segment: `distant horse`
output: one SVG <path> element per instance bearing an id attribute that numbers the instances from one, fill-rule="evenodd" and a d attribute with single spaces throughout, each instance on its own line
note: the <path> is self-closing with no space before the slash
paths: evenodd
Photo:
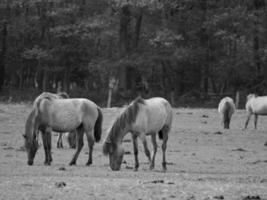
<path id="1" fill-rule="evenodd" d="M 172 110 L 171 106 L 168 101 L 162 98 L 158 97 L 153 98 L 145 100 L 139 97 L 132 102 L 124 111 L 121 115 L 118 116 L 111 128 L 104 142 L 103 147 L 103 152 L 105 155 L 109 155 L 110 166 L 112 170 L 120 170 L 121 163 L 123 158 L 124 150 L 122 146 L 122 141 L 125 135 L 129 132 L 132 134 L 135 160 L 135 170 L 138 170 L 139 164 L 138 157 L 137 136 L 141 139 L 144 147 L 145 153 L 149 160 L 150 164 L 150 169 L 154 168 L 155 157 L 157 150 L 156 133 L 158 133 L 160 139 L 163 140 L 162 147 L 163 159 L 162 164 L 163 170 L 166 170 L 166 159 L 165 157 L 169 131 L 171 127 L 172 121 Z M 153 146 L 153 154 L 151 159 L 149 150 L 147 146 L 146 135 L 151 135 L 152 142 Z"/>
<path id="2" fill-rule="evenodd" d="M 76 130 L 73 130 L 73 131 L 66 133 L 68 144 L 69 142 L 69 147 L 72 148 L 74 148 L 75 150 L 76 146 Z"/>
<path id="3" fill-rule="evenodd" d="M 58 133 L 57 148 L 63 148 L 63 134 L 65 134 L 67 138 L 68 143 L 70 148 L 74 148 L 75 150 L 76 146 L 76 130 L 74 130 L 66 133 L 60 132 Z"/>
<path id="4" fill-rule="evenodd" d="M 222 124 L 224 124 L 224 128 L 227 129 L 231 128 L 230 127 L 230 121 L 232 116 L 235 111 L 235 105 L 233 99 L 229 97 L 224 97 L 220 102 L 218 107 L 218 111 L 222 116 Z"/>
<path id="5" fill-rule="evenodd" d="M 267 115 L 267 96 L 258 96 L 254 94 L 249 94 L 247 97 L 246 107 L 247 115 L 247 120 L 246 120 L 244 129 L 246 129 L 250 119 L 252 114 L 254 114 L 254 126 L 256 130 L 257 128 L 257 123 L 258 115 Z"/>
<path id="6" fill-rule="evenodd" d="M 86 133 L 89 149 L 89 158 L 86 164 L 88 165 L 92 164 L 92 156 L 94 141 L 99 142 L 101 138 L 103 116 L 100 108 L 93 102 L 87 99 L 80 98 L 70 99 L 57 99 L 47 93 L 44 93 L 38 96 L 34 102 L 34 107 L 27 119 L 25 126 L 25 145 L 28 157 L 28 165 L 32 165 L 36 153 L 38 148 L 38 140 L 37 142 L 38 131 L 40 130 L 42 134 L 43 143 L 45 154 L 45 160 L 44 164 L 50 165 L 52 161 L 51 150 L 51 131 L 60 132 L 68 132 L 76 129 L 77 133 L 77 146 L 76 151 L 69 165 L 74 165 L 83 146 L 83 138 L 84 132 Z"/>

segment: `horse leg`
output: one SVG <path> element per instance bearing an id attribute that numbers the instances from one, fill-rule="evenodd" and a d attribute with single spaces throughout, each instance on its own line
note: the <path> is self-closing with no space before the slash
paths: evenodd
<path id="1" fill-rule="evenodd" d="M 257 125 L 258 115 L 256 114 L 254 114 L 254 128 L 257 129 Z"/>
<path id="2" fill-rule="evenodd" d="M 162 164 L 163 170 L 164 171 L 166 171 L 167 170 L 166 163 L 167 165 L 166 160 L 166 151 L 168 138 L 168 134 L 165 133 L 163 136 L 162 150 L 163 158 Z"/>
<path id="3" fill-rule="evenodd" d="M 60 149 L 59 144 L 61 133 L 58 133 L 57 146 L 58 149 L 59 147 Z"/>
<path id="4" fill-rule="evenodd" d="M 86 132 L 88 144 L 89 152 L 89 156 L 88 160 L 86 164 L 88 166 L 92 164 L 92 158 L 93 150 L 94 142 L 93 131 L 91 130 Z"/>
<path id="5" fill-rule="evenodd" d="M 53 158 L 52 160 L 51 149 L 51 143 L 52 135 L 51 137 L 52 133 L 51 132 L 53 131 L 47 131 L 46 136 L 47 134 L 47 140 L 48 154 L 48 162 L 49 166 L 51 161 L 52 162 Z"/>
<path id="6" fill-rule="evenodd" d="M 147 157 L 149 161 L 149 162 L 151 166 L 151 161 L 150 152 L 147 146 L 146 134 L 145 136 L 145 134 L 141 134 L 141 139 L 143 143 L 145 154 Z"/>
<path id="7" fill-rule="evenodd" d="M 58 133 L 57 147 L 58 148 L 63 148 L 62 139 L 62 134 L 64 133 Z"/>
<path id="8" fill-rule="evenodd" d="M 49 152 L 48 148 L 49 150 L 48 143 L 48 139 L 47 132 L 43 130 L 41 131 L 42 135 L 43 145 L 45 153 L 45 159 L 44 164 L 46 165 L 50 165 L 50 159 Z"/>
<path id="9" fill-rule="evenodd" d="M 151 139 L 153 147 L 153 150 L 152 161 L 150 165 L 150 169 L 151 171 L 154 167 L 155 163 L 155 158 L 157 150 L 157 149 L 156 134 L 154 133 L 151 134 Z"/>
<path id="10" fill-rule="evenodd" d="M 230 118 L 229 114 L 229 112 L 228 115 L 226 119 L 226 123 L 225 121 L 226 127 L 224 128 L 229 129 L 230 121 L 231 116 Z"/>
<path id="11" fill-rule="evenodd" d="M 80 152 L 83 147 L 84 143 L 83 140 L 84 130 L 81 126 L 80 128 L 77 128 L 77 146 L 75 154 L 74 154 L 72 159 L 70 163 L 68 164 L 71 165 L 76 165 L 76 161 Z"/>
<path id="12" fill-rule="evenodd" d="M 137 135 L 133 133 L 132 134 L 133 144 L 134 156 L 135 160 L 135 164 L 134 171 L 137 171 L 139 167 L 138 152 L 138 144 Z"/>
<path id="13" fill-rule="evenodd" d="M 245 125 L 244 129 L 246 129 L 252 114 L 250 113 L 248 113 L 246 123 L 245 121 Z"/>
<path id="14" fill-rule="evenodd" d="M 227 124 L 227 128 L 230 129 L 230 126 L 231 116 L 229 116 Z"/>
<path id="15" fill-rule="evenodd" d="M 60 148 L 64 149 L 63 148 L 63 142 L 62 137 L 63 139 L 63 133 L 60 133 Z"/>

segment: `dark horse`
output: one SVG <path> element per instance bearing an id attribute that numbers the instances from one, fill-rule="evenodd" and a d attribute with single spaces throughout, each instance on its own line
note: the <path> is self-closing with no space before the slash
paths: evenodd
<path id="1" fill-rule="evenodd" d="M 124 151 L 122 145 L 122 141 L 124 137 L 128 132 L 132 133 L 134 151 L 135 161 L 135 170 L 137 170 L 139 166 L 138 156 L 137 137 L 141 139 L 144 147 L 145 153 L 150 163 L 150 169 L 153 169 L 157 150 L 156 134 L 158 133 L 161 140 L 163 140 L 162 145 L 162 152 L 163 156 L 162 163 L 163 170 L 166 170 L 166 157 L 165 155 L 167 146 L 168 136 L 171 127 L 172 121 L 172 110 L 171 106 L 168 101 L 164 99 L 159 97 L 154 97 L 156 98 L 146 99 L 138 98 L 131 103 L 124 111 L 115 121 L 110 130 L 104 142 L 103 147 L 103 151 L 105 155 L 109 155 L 110 164 L 111 170 L 119 170 L 122 162 Z M 147 146 L 146 135 L 151 135 L 152 142 L 153 146 L 153 154 L 151 159 L 149 148 Z"/>
<path id="2" fill-rule="evenodd" d="M 76 129 L 77 137 L 77 146 L 76 151 L 69 165 L 74 165 L 83 146 L 83 138 L 84 132 L 86 133 L 89 149 L 89 158 L 86 164 L 88 165 L 92 164 L 92 156 L 94 141 L 99 142 L 101 138 L 103 116 L 100 108 L 93 102 L 87 99 L 82 98 L 66 99 L 60 99 L 54 98 L 52 93 L 44 93 L 38 96 L 34 102 L 34 107 L 27 119 L 25 127 L 25 145 L 28 157 L 28 165 L 32 165 L 36 153 L 38 148 L 38 131 L 40 130 L 42 134 L 43 143 L 45 154 L 45 164 L 49 166 L 52 161 L 51 150 L 51 131 L 60 132 L 68 132 Z"/>

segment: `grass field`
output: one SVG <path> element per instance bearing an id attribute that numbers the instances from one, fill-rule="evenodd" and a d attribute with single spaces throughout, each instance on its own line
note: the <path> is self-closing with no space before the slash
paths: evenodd
<path id="1" fill-rule="evenodd" d="M 43 166 L 44 152 L 43 148 L 39 149 L 35 158 L 34 166 L 27 166 L 26 152 L 22 148 L 24 142 L 22 137 L 25 121 L 31 109 L 31 105 L 21 104 L 0 104 L 0 199 L 7 199 L 110 199 L 145 199 L 179 199 L 184 200 L 233 199 L 241 200 L 256 199 L 267 199 L 267 117 L 260 117 L 258 123 L 258 130 L 254 130 L 251 121 L 247 131 L 242 131 L 246 115 L 244 110 L 238 110 L 233 117 L 230 130 L 222 130 L 220 122 L 220 118 L 216 109 L 193 109 L 177 108 L 173 109 L 174 119 L 168 143 L 167 152 L 168 169 L 165 174 L 161 170 L 162 153 L 159 147 L 156 159 L 156 167 L 151 172 L 141 144 L 139 141 L 139 157 L 140 165 L 138 173 L 133 171 L 134 161 L 132 144 L 130 135 L 126 135 L 124 146 L 127 153 L 124 157 L 125 162 L 122 166 L 121 171 L 115 172 L 110 170 L 108 158 L 102 155 L 101 142 L 95 145 L 93 156 L 93 164 L 89 167 L 85 166 L 88 156 L 87 142 L 77 161 L 77 166 L 67 166 L 75 150 L 69 149 L 65 139 L 64 143 L 64 149 L 56 149 L 56 133 L 53 133 L 53 139 L 52 150 L 53 162 L 51 166 Z M 112 122 L 120 112 L 120 107 L 110 109 L 103 109 L 104 117 L 102 141 L 105 137 L 107 128 L 111 126 Z M 150 148 L 151 150 L 150 138 L 148 138 Z M 161 141 L 158 140 L 158 145 L 161 146 Z"/>

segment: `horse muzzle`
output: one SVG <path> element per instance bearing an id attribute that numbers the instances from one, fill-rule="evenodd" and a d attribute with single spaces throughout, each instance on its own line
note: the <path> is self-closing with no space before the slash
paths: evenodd
<path id="1" fill-rule="evenodd" d="M 30 166 L 32 166 L 33 165 L 33 161 L 32 160 L 28 160 L 27 164 Z"/>
<path id="2" fill-rule="evenodd" d="M 121 167 L 120 165 L 110 165 L 110 167 L 112 170 L 113 171 L 119 171 Z"/>

